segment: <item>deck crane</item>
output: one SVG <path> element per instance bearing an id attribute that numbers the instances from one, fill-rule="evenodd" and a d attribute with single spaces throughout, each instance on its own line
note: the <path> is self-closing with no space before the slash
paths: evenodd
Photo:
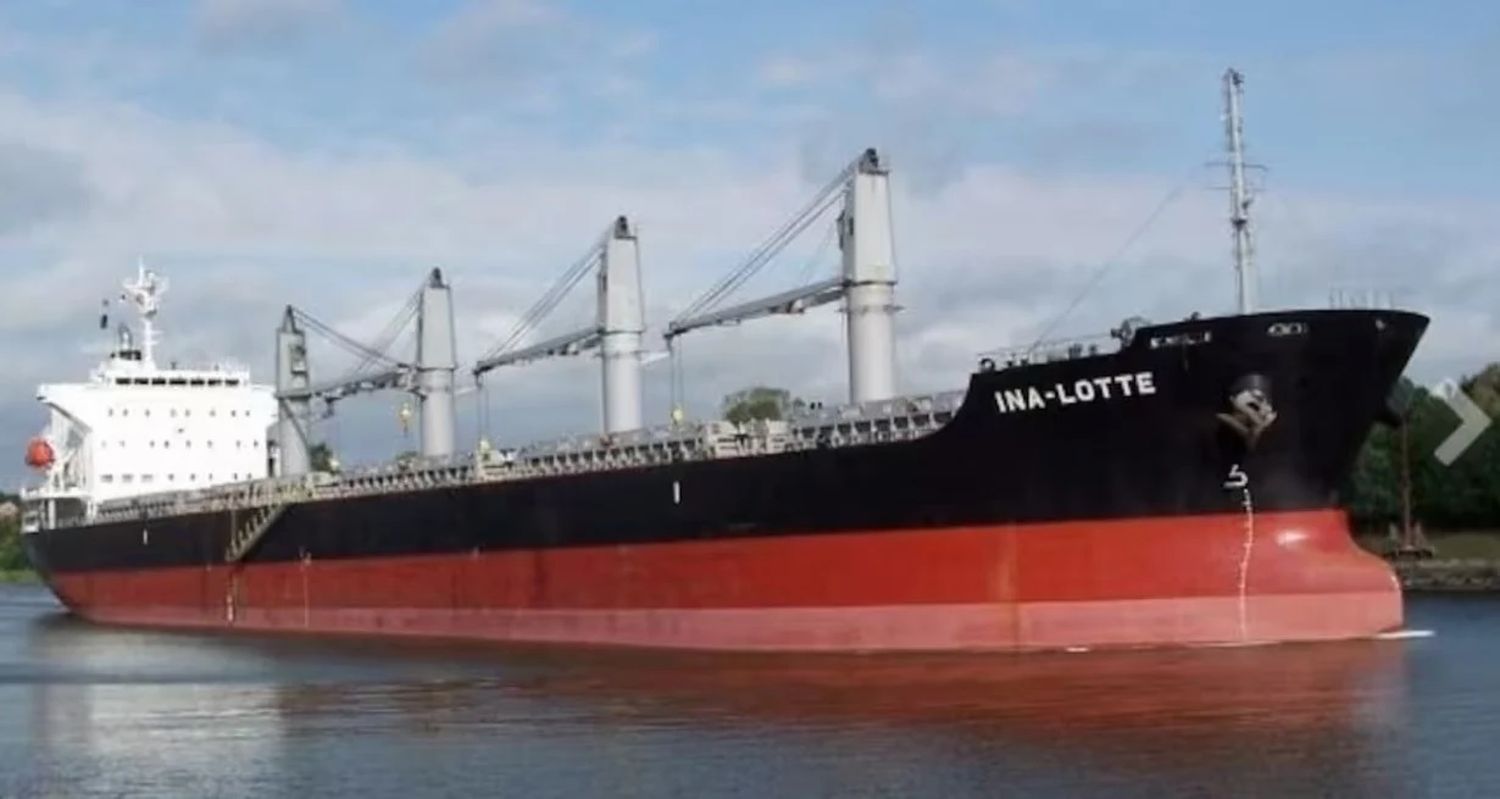
<path id="1" fill-rule="evenodd" d="M 431 458 L 448 457 L 454 453 L 454 374 L 457 364 L 450 288 L 438 269 L 433 269 L 373 345 L 367 345 L 343 334 L 300 309 L 288 305 L 277 333 L 276 394 L 279 411 L 275 437 L 279 452 L 279 474 L 286 477 L 311 471 L 308 437 L 314 399 L 326 402 L 331 413 L 334 402 L 349 396 L 385 389 L 407 390 L 418 396 L 420 415 L 420 455 Z M 341 378 L 313 383 L 308 362 L 306 336 L 309 329 L 361 359 L 353 368 Z M 392 344 L 414 319 L 416 323 L 416 359 L 404 361 L 387 354 Z"/>
<path id="2" fill-rule="evenodd" d="M 641 339 L 645 327 L 636 232 L 626 217 L 619 216 L 580 259 L 574 262 L 522 317 L 510 333 L 472 368 L 476 382 L 493 369 L 554 357 L 577 355 L 598 348 L 602 364 L 603 429 L 607 435 L 642 428 Z M 597 311 L 595 321 L 587 327 L 524 347 L 519 345 L 583 278 L 592 273 L 597 277 Z"/>
<path id="3" fill-rule="evenodd" d="M 669 323 L 665 334 L 669 350 L 673 350 L 675 339 L 691 331 L 777 314 L 792 314 L 842 299 L 846 305 L 850 400 L 856 403 L 893 398 L 895 391 L 894 336 L 893 332 L 895 272 L 887 168 L 874 148 L 866 150 L 846 167 L 794 216 L 769 236 L 741 265 L 724 277 Z M 836 224 L 842 256 L 842 275 L 769 296 L 723 308 L 722 303 L 805 231 L 841 202 Z"/>

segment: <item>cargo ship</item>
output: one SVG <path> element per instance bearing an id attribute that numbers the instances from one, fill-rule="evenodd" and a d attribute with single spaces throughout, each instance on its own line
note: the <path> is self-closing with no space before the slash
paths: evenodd
<path id="1" fill-rule="evenodd" d="M 635 229 L 620 217 L 471 372 L 474 378 L 543 358 L 597 351 L 602 368 L 602 431 L 510 449 L 455 450 L 454 399 L 458 380 L 449 283 L 434 269 L 404 309 L 415 322 L 416 356 L 407 361 L 347 337 L 292 307 L 278 328 L 276 385 L 256 386 L 244 369 L 159 367 L 155 323 L 165 282 L 142 266 L 123 296 L 140 313 L 140 339 L 126 326 L 88 382 L 40 387 L 51 420 L 26 453 L 43 478 L 24 494 L 24 550 L 63 605 L 95 622 L 234 630 L 342 633 L 696 649 L 794 651 L 997 651 L 1328 640 L 1370 636 L 1402 625 L 1402 593 L 1390 568 L 1354 545 L 1338 491 L 1428 323 L 1420 314 L 1383 309 L 1257 311 L 1239 117 L 1240 76 L 1225 74 L 1239 313 L 1154 324 L 1130 319 L 1102 339 L 1039 344 L 979 357 L 962 390 L 904 397 L 895 388 L 895 269 L 886 161 L 873 150 L 862 153 L 742 264 L 665 327 L 669 354 L 691 332 L 837 303 L 845 314 L 850 402 L 794 408 L 782 419 L 691 421 L 678 408 L 679 359 L 673 359 L 674 413 L 665 425 L 645 426 L 641 406 L 644 325 Z M 311 455 L 315 408 L 364 390 L 408 390 L 418 402 L 421 453 L 376 467 L 348 470 Z M 726 304 L 737 288 L 804 230 L 831 216 L 842 257 L 840 275 L 755 301 Z M 597 286 L 597 319 L 581 331 L 526 345 L 531 332 L 562 295 L 591 275 Z M 306 334 L 320 331 L 361 353 L 361 373 L 314 381 Z"/>

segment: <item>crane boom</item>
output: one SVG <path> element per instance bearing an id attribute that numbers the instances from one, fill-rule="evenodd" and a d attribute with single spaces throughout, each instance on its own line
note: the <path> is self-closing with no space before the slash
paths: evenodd
<path id="1" fill-rule="evenodd" d="M 432 269 L 373 347 L 345 335 L 300 309 L 288 305 L 277 333 L 277 383 L 278 419 L 276 427 L 277 474 L 287 476 L 306 473 L 311 467 L 309 451 L 312 400 L 323 400 L 331 411 L 334 402 L 353 395 L 387 389 L 410 391 L 421 401 L 421 454 L 425 457 L 447 457 L 453 453 L 455 346 L 450 288 L 439 269 Z M 314 384 L 308 364 L 306 332 L 317 332 L 330 342 L 354 354 L 359 360 L 350 374 Z M 416 357 L 413 363 L 400 359 L 385 352 L 414 318 L 416 322 Z"/>
<path id="2" fill-rule="evenodd" d="M 799 313 L 811 308 L 837 301 L 843 297 L 845 289 L 844 278 L 831 278 L 817 283 L 688 318 L 675 320 L 669 324 L 665 335 L 669 340 L 693 330 L 711 326 L 726 325 L 770 315 Z"/>
<path id="3" fill-rule="evenodd" d="M 863 151 L 806 205 L 754 250 L 749 258 L 714 285 L 667 325 L 665 336 L 670 347 L 676 338 L 690 331 L 777 314 L 797 313 L 812 307 L 843 300 L 846 318 L 850 400 L 857 403 L 888 399 L 895 395 L 894 313 L 898 310 L 894 296 L 896 276 L 887 165 L 874 148 Z M 724 308 L 719 306 L 794 240 L 834 206 L 840 206 L 836 225 L 843 262 L 841 276 Z"/>
<path id="4" fill-rule="evenodd" d="M 520 364 L 549 357 L 575 355 L 598 346 L 601 338 L 601 331 L 596 325 L 552 338 L 527 347 L 513 350 L 484 359 L 476 363 L 473 371 L 476 376 L 500 367 Z"/>
<path id="5" fill-rule="evenodd" d="M 360 393 L 391 388 L 404 388 L 410 383 L 410 379 L 415 370 L 406 366 L 393 368 L 320 383 L 303 387 L 286 389 L 276 393 L 277 400 L 287 401 L 308 400 L 314 399 L 336 400 Z"/>

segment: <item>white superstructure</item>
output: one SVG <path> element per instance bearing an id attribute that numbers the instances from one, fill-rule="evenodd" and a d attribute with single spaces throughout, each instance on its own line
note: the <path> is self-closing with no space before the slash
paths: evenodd
<path id="1" fill-rule="evenodd" d="M 40 385 L 36 397 L 50 409 L 48 424 L 31 448 L 45 455 L 35 464 L 42 472 L 42 484 L 23 493 L 37 521 L 48 526 L 59 522 L 58 515 L 90 517 L 98 503 L 138 495 L 193 489 L 266 477 L 269 473 L 268 428 L 276 419 L 273 389 L 252 384 L 248 370 L 225 365 L 197 368 L 159 367 L 155 360 L 159 336 L 154 323 L 167 282 L 141 265 L 135 278 L 125 282 L 122 298 L 138 312 L 141 322 L 139 346 L 129 327 L 121 324 L 113 351 L 91 373 L 87 382 Z"/>

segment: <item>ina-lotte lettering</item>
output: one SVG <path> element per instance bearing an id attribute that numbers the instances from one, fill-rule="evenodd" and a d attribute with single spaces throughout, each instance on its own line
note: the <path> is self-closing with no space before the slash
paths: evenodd
<path id="1" fill-rule="evenodd" d="M 1157 392 L 1152 371 L 1143 371 L 1079 379 L 1071 383 L 1059 382 L 1047 387 L 1031 386 L 1001 389 L 995 392 L 995 400 L 1000 414 L 1037 410 L 1046 408 L 1153 395 Z"/>

